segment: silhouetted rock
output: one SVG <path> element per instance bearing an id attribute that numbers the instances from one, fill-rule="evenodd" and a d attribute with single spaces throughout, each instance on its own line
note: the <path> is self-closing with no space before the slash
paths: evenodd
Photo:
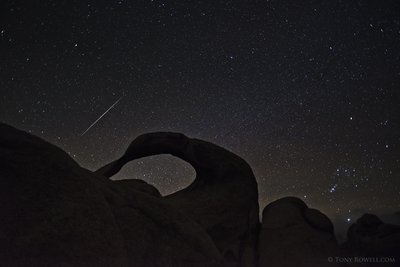
<path id="1" fill-rule="evenodd" d="M 302 200 L 294 197 L 288 197 L 272 202 L 264 209 L 261 231 L 258 219 L 257 184 L 251 169 L 245 161 L 233 153 L 213 144 L 174 133 L 153 133 L 140 136 L 132 142 L 122 157 L 93 172 L 82 168 L 62 150 L 32 135 L 0 123 L 0 266 L 140 266 L 153 267 L 163 266 L 192 267 L 257 267 L 257 255 L 259 267 L 318 266 L 338 266 L 336 257 L 347 257 L 354 260 L 356 256 L 379 257 L 395 257 L 400 249 L 400 227 L 385 223 L 374 215 L 366 214 L 350 227 L 348 234 L 349 239 L 340 250 L 335 239 L 333 226 L 330 220 L 318 210 L 308 208 Z M 143 181 L 135 179 L 113 181 L 108 178 L 115 174 L 128 162 L 142 157 L 166 153 L 181 158 L 193 166 L 196 172 L 196 179 L 186 188 L 163 198 L 157 189 Z M 394 267 L 400 263 L 396 257 Z M 370 266 L 381 266 L 375 262 Z"/>
<path id="2" fill-rule="evenodd" d="M 127 266 L 127 259 L 124 241 L 118 228 L 112 211 L 104 196 L 102 184 L 88 171 L 79 167 L 67 154 L 60 149 L 36 137 L 6 125 L 0 123 L 0 261 L 2 266 L 119 266 Z"/>
<path id="3" fill-rule="evenodd" d="M 139 179 L 125 179 L 123 180 L 117 180 L 113 181 L 113 186 L 118 192 L 121 195 L 128 197 L 132 194 L 133 194 L 137 191 L 151 195 L 157 197 L 161 197 L 161 195 L 158 189 L 144 181 Z"/>
<path id="4" fill-rule="evenodd" d="M 160 154 L 171 154 L 191 164 L 196 172 L 196 178 L 187 188 L 165 197 L 165 201 L 187 216 L 201 225 L 208 233 L 225 259 L 229 262 L 243 266 L 255 266 L 255 250 L 259 223 L 258 214 L 259 210 L 258 203 L 257 183 L 250 167 L 242 158 L 216 145 L 203 141 L 189 138 L 181 134 L 160 132 L 142 135 L 135 139 L 121 158 L 99 169 L 96 173 L 109 177 L 113 176 L 128 162 L 142 157 Z"/>
<path id="5" fill-rule="evenodd" d="M 342 246 L 353 255 L 358 256 L 377 258 L 378 257 L 387 257 L 391 258 L 396 257 L 395 261 L 396 265 L 392 263 L 391 265 L 396 266 L 400 266 L 400 226 L 385 223 L 375 215 L 371 214 L 365 214 L 355 222 L 357 223 L 352 224 L 348 231 L 348 241 Z M 375 262 L 370 264 L 370 266 L 386 266 L 389 264 L 385 262 L 380 264 Z"/>
<path id="6" fill-rule="evenodd" d="M 336 266 L 335 263 L 328 262 L 328 257 L 334 257 L 339 255 L 338 248 L 333 232 L 333 226 L 328 217 L 316 210 L 307 208 L 306 204 L 300 199 L 293 197 L 286 197 L 273 202 L 266 206 L 263 211 L 261 232 L 259 242 L 259 267 L 287 267 L 291 266 L 306 267 Z"/>
<path id="7" fill-rule="evenodd" d="M 314 228 L 325 232 L 334 233 L 334 228 L 332 223 L 329 218 L 318 210 L 309 208 L 308 208 L 304 210 L 304 217 L 310 225 L 314 227 Z"/>
<path id="8" fill-rule="evenodd" d="M 0 123 L 0 261 L 2 266 L 211 266 L 224 266 L 222 256 L 205 230 L 185 214 L 178 211 L 168 203 L 150 186 L 138 181 L 124 181 L 114 182 L 103 176 L 95 174 L 82 168 L 60 149 L 36 137 Z"/>

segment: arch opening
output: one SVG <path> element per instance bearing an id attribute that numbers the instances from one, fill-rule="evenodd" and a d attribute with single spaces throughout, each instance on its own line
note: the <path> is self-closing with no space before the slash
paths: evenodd
<path id="1" fill-rule="evenodd" d="M 195 180 L 196 172 L 194 168 L 187 162 L 174 156 L 162 154 L 142 158 L 131 161 L 124 166 L 117 174 L 112 177 L 112 180 L 133 179 L 140 179 L 154 186 L 158 189 L 162 196 L 170 195 L 187 187 Z"/>

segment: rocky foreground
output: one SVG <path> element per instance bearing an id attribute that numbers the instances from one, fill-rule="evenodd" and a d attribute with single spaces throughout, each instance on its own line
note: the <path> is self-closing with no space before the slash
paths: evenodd
<path id="1" fill-rule="evenodd" d="M 350 227 L 347 242 L 340 247 L 335 239 L 333 226 L 329 218 L 317 210 L 309 208 L 300 198 L 288 197 L 275 201 L 264 208 L 260 224 L 256 180 L 250 167 L 242 158 L 214 144 L 175 133 L 151 133 L 140 136 L 131 143 L 122 157 L 93 172 L 81 167 L 61 149 L 37 137 L 0 123 L 0 266 L 150 266 L 228 267 L 343 266 L 400 266 L 400 227 L 384 223 L 374 215 L 366 214 Z M 193 165 L 197 175 L 193 183 L 186 188 L 163 198 L 156 188 L 138 179 L 114 181 L 109 179 L 130 161 L 155 154 L 171 154 Z"/>

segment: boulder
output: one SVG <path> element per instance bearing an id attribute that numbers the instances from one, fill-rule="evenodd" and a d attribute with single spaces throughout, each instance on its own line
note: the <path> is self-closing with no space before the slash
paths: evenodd
<path id="1" fill-rule="evenodd" d="M 259 239 L 259 267 L 289 267 L 293 266 L 304 267 L 338 266 L 335 262 L 328 262 L 329 257 L 335 257 L 339 255 L 339 249 L 333 231 L 333 226 L 329 218 L 320 212 L 314 209 L 309 209 L 303 201 L 294 197 L 286 197 L 273 202 L 266 206 L 263 211 L 261 231 Z"/>
<path id="2" fill-rule="evenodd" d="M 2 266 L 128 266 L 125 244 L 112 210 L 104 195 L 104 187 L 91 172 L 82 168 L 62 150 L 34 136 L 18 130 L 4 124 L 0 124 L 0 261 Z"/>
<path id="3" fill-rule="evenodd" d="M 400 262 L 400 226 L 385 223 L 375 215 L 371 214 L 365 214 L 351 225 L 347 233 L 348 237 L 348 241 L 343 244 L 343 248 L 350 252 L 353 255 L 360 257 L 368 257 L 373 258 L 386 257 L 395 259 L 395 266 L 399 266 Z M 379 263 L 374 262 L 366 266 L 385 266 L 389 264 L 386 262 Z"/>
<path id="4" fill-rule="evenodd" d="M 157 188 L 140 179 L 125 179 L 121 180 L 114 180 L 113 183 L 113 188 L 118 191 L 118 194 L 122 196 L 128 197 L 133 194 L 134 194 L 138 191 L 156 197 L 161 197 L 161 195 Z"/>

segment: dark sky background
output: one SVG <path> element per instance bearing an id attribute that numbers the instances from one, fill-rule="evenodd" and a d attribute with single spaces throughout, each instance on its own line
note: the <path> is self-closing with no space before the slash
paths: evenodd
<path id="1" fill-rule="evenodd" d="M 240 155 L 250 163 L 258 180 L 261 207 L 278 198 L 291 195 L 300 197 L 309 205 L 320 210 L 342 225 L 350 224 L 362 213 L 389 214 L 400 211 L 400 14 L 400 2 L 396 0 L 372 1 L 305 0 L 191 1 L 86 1 L 82 0 L 54 1 L 6 1 L 0 3 L 0 120 L 41 137 L 61 147 L 83 166 L 93 170 L 119 157 L 131 140 L 139 134 L 154 131 L 175 131 L 216 143 Z M 170 156 L 158 156 L 130 163 L 117 178 L 139 178 L 153 184 L 165 195 L 188 185 L 194 178 L 194 170 L 188 164 Z M 85 134 L 80 135 L 121 96 L 122 100 Z"/>

